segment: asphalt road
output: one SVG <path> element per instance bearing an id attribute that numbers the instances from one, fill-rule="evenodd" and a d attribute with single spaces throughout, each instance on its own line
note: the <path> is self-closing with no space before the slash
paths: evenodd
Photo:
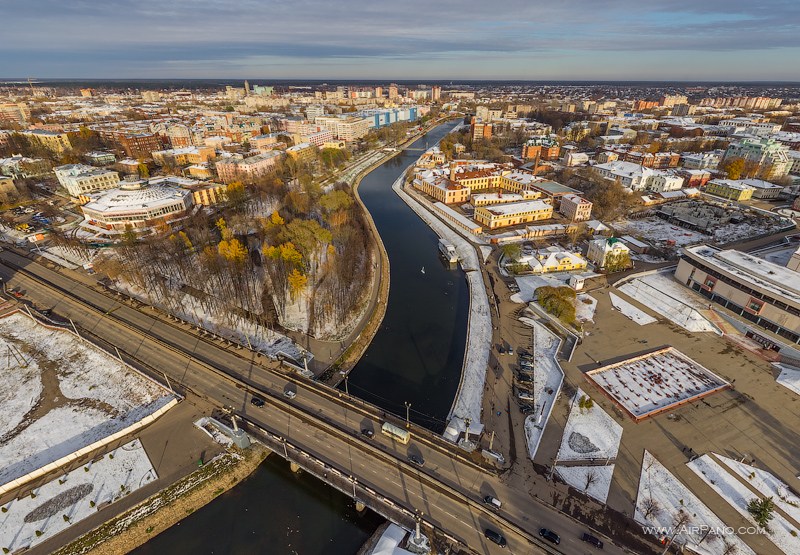
<path id="1" fill-rule="evenodd" d="M 480 553 L 541 553 L 545 552 L 514 531 L 503 518 L 535 536 L 540 527 L 547 527 L 560 534 L 562 541 L 557 551 L 570 555 L 592 553 L 595 549 L 580 541 L 584 526 L 536 501 L 526 489 L 506 486 L 501 478 L 470 463 L 454 458 L 453 453 L 423 431 L 416 432 L 408 445 L 394 443 L 379 432 L 381 423 L 375 408 L 346 407 L 338 399 L 339 392 L 306 387 L 281 373 L 264 367 L 276 363 L 242 349 L 234 353 L 224 344 L 203 339 L 181 327 L 164 322 L 147 314 L 149 308 L 137 309 L 7 250 L 0 254 L 0 275 L 10 287 L 19 287 L 36 306 L 51 310 L 151 367 L 157 369 L 197 394 L 232 408 L 272 432 L 349 474 L 357 475 L 360 482 L 414 510 L 422 510 L 425 520 L 442 528 Z M 221 375 L 213 369 L 222 369 L 251 384 L 269 402 L 259 409 L 250 403 L 251 395 L 242 384 Z M 509 550 L 503 550 L 484 539 L 483 530 L 488 527 L 502 531 L 509 541 Z M 479 504 L 484 495 L 493 495 L 503 502 L 499 515 Z M 424 457 L 425 465 L 420 469 L 407 463 L 409 453 Z M 49 285 L 43 284 L 4 263 L 17 264 Z M 370 426 L 376 433 L 372 439 L 365 438 L 359 431 Z M 625 553 L 621 549 L 607 542 L 605 553 Z M 297 396 L 290 401 L 282 395 L 287 388 L 296 390 Z"/>

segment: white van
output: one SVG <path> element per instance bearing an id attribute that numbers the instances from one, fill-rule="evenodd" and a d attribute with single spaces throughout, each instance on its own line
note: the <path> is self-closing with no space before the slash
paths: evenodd
<path id="1" fill-rule="evenodd" d="M 499 510 L 502 505 L 501 501 L 496 498 L 488 495 L 483 498 L 483 503 L 489 506 L 495 510 Z"/>
<path id="2" fill-rule="evenodd" d="M 284 390 L 284 396 L 288 398 L 289 399 L 294 399 L 296 396 L 296 392 L 292 390 Z"/>

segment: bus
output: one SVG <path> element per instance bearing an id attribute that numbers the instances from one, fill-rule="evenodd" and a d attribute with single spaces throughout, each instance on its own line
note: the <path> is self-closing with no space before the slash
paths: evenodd
<path id="1" fill-rule="evenodd" d="M 411 436 L 410 432 L 407 430 L 396 426 L 390 423 L 386 422 L 382 426 L 382 433 L 403 444 L 408 444 Z"/>

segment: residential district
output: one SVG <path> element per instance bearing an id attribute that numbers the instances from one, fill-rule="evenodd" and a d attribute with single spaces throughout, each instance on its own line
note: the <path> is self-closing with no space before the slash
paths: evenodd
<path id="1" fill-rule="evenodd" d="M 349 497 L 357 511 L 377 513 L 387 520 L 363 547 L 361 553 L 575 553 L 800 554 L 800 414 L 800 127 L 800 86 L 339 83 L 119 84 L 96 82 L 79 85 L 32 81 L 0 83 L 0 279 L 0 335 L 4 360 L 0 382 L 0 546 L 4 553 L 122 553 L 136 548 L 244 480 L 269 454 Z M 431 325 L 420 337 L 382 324 L 398 310 L 408 324 L 425 313 L 439 275 L 448 287 L 465 283 L 465 346 L 450 410 L 441 424 L 423 424 L 426 408 L 391 400 L 393 384 L 365 396 L 347 380 L 377 335 L 393 333 L 432 362 L 453 336 Z M 379 168 L 397 168 L 379 201 L 360 195 L 359 184 Z M 436 240 L 413 244 L 397 213 L 409 212 Z M 398 301 L 390 292 L 403 287 L 411 294 Z"/>

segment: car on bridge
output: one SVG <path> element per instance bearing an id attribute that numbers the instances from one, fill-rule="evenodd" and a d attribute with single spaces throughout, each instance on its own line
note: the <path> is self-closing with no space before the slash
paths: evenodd
<path id="1" fill-rule="evenodd" d="M 551 542 L 556 545 L 560 545 L 560 537 L 553 531 L 546 528 L 541 528 L 539 531 L 539 536 Z"/>
<path id="2" fill-rule="evenodd" d="M 258 407 L 262 407 L 265 405 L 265 401 L 263 398 L 253 395 L 250 401 L 254 406 Z"/>
<path id="3" fill-rule="evenodd" d="M 499 510 L 501 508 L 502 504 L 500 500 L 490 495 L 486 495 L 488 496 L 483 497 L 483 503 L 495 510 Z"/>
<path id="4" fill-rule="evenodd" d="M 588 533 L 583 533 L 581 540 L 593 546 L 598 549 L 603 549 L 603 542 L 596 537 Z"/>
<path id="5" fill-rule="evenodd" d="M 494 543 L 498 545 L 503 548 L 507 547 L 507 542 L 504 536 L 500 533 L 496 531 L 487 528 L 484 533 L 485 537 Z"/>
<path id="6" fill-rule="evenodd" d="M 408 457 L 409 462 L 421 467 L 424 466 L 424 459 L 420 456 L 411 454 Z"/>
<path id="7" fill-rule="evenodd" d="M 361 434 L 368 438 L 372 438 L 374 435 L 374 431 L 371 429 L 367 428 L 363 428 L 362 430 L 361 428 Z"/>

